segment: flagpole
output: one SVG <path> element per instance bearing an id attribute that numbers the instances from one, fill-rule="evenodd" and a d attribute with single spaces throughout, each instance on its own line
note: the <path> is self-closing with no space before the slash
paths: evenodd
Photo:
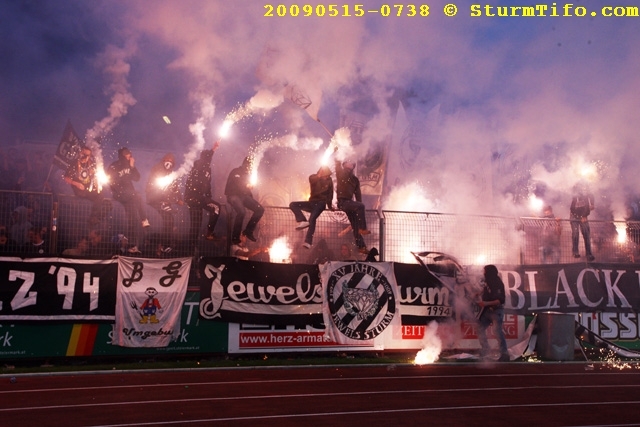
<path id="1" fill-rule="evenodd" d="M 319 118 L 316 119 L 316 120 L 323 128 L 332 139 L 333 137 L 333 135 L 327 127 L 321 122 Z"/>
<path id="2" fill-rule="evenodd" d="M 42 192 L 45 192 L 48 186 L 49 179 L 51 175 L 54 165 L 52 164 L 51 163 L 49 171 L 45 180 L 43 184 L 43 188 Z"/>

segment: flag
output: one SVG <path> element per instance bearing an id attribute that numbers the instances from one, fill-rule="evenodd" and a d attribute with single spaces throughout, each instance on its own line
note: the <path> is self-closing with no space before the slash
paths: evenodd
<path id="1" fill-rule="evenodd" d="M 361 344 L 365 342 L 370 342 L 378 336 L 390 325 L 400 325 L 400 316 L 397 286 L 392 263 L 382 262 L 371 263 L 353 262 L 337 262 L 331 261 L 321 265 L 321 277 L 323 289 L 323 313 L 327 337 L 340 344 Z"/>
<path id="2" fill-rule="evenodd" d="M 125 347 L 165 347 L 180 336 L 180 316 L 186 293 L 191 263 L 191 258 L 169 259 L 147 259 L 120 257 L 118 261 L 118 276 L 116 296 L 116 308 L 113 344 Z"/>
<path id="3" fill-rule="evenodd" d="M 69 166 L 78 156 L 82 143 L 76 132 L 71 124 L 70 120 L 68 120 L 58 147 L 53 159 L 54 164 L 62 169 L 66 170 Z"/>
<path id="4" fill-rule="evenodd" d="M 341 128 L 348 128 L 350 132 L 351 143 L 354 148 L 360 146 L 358 149 L 361 153 L 366 151 L 365 156 L 357 159 L 356 175 L 360 182 L 362 195 L 382 196 L 383 192 L 383 188 L 387 166 L 387 149 L 390 144 L 390 136 L 383 136 L 378 140 L 373 140 L 369 137 L 365 139 L 364 132 L 369 119 L 365 115 L 351 111 L 344 111 L 341 116 Z"/>
<path id="5" fill-rule="evenodd" d="M 293 84 L 287 85 L 284 90 L 284 96 L 298 106 L 306 111 L 314 120 L 319 121 L 318 116 L 322 95 L 321 91 L 317 90 L 310 95 L 299 87 Z"/>

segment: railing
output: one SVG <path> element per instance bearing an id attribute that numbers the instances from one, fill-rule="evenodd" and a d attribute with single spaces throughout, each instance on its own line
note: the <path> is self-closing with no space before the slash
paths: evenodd
<path id="1" fill-rule="evenodd" d="M 572 254 L 570 221 L 523 217 L 517 218 L 371 210 L 366 212 L 368 228 L 373 232 L 364 239 L 369 248 L 377 248 L 380 253 L 378 260 L 410 263 L 415 262 L 412 252 L 433 251 L 444 252 L 457 258 L 463 265 L 486 264 L 513 264 L 569 263 L 578 261 Z M 0 245 L 2 255 L 32 256 L 36 255 L 61 256 L 66 249 L 74 248 L 81 239 L 90 235 L 100 234 L 102 238 L 100 258 L 127 252 L 120 252 L 126 221 L 123 207 L 117 202 L 105 198 L 103 205 L 103 220 L 98 224 L 89 224 L 91 203 L 74 196 L 4 191 L 0 193 L 0 234 L 3 226 L 12 239 L 11 231 L 24 233 L 26 226 L 19 223 L 18 212 L 22 212 L 29 224 L 45 229 L 43 250 L 39 253 L 27 252 L 23 234 L 20 244 Z M 325 260 L 366 259 L 357 250 L 346 215 L 340 211 L 324 211 L 318 219 L 313 245 L 309 250 L 303 247 L 306 230 L 295 230 L 296 221 L 290 209 L 282 207 L 265 207 L 265 213 L 255 233 L 258 241 L 249 246 L 273 247 L 276 241 L 291 251 L 276 253 L 275 249 L 256 258 L 272 262 L 317 263 Z M 196 248 L 188 244 L 189 212 L 187 206 L 178 206 L 175 211 L 174 232 L 169 236 L 163 234 L 161 216 L 150 206 L 144 205 L 152 227 L 143 230 L 141 226 L 135 230 L 139 237 L 138 245 L 143 257 L 224 256 L 230 254 L 230 239 L 233 214 L 224 204 L 216 230 L 216 240 L 209 241 L 202 236 L 208 218 L 205 212 Z M 640 222 L 590 220 L 591 242 L 596 262 L 635 263 L 640 241 Z M 580 235 L 580 261 L 585 259 L 584 243 Z M 83 256 L 97 257 L 91 250 L 95 242 Z M 171 252 L 161 251 L 170 245 Z M 133 241 L 136 236 L 126 236 Z M 619 240 L 620 233 L 625 239 Z"/>

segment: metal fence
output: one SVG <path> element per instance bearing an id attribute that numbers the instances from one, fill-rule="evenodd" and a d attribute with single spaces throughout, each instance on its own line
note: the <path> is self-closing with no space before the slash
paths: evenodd
<path id="1" fill-rule="evenodd" d="M 117 202 L 105 198 L 103 204 L 103 220 L 98 224 L 89 224 L 91 203 L 72 195 L 0 191 L 0 252 L 4 255 L 30 256 L 34 255 L 103 257 L 126 254 L 127 244 L 137 243 L 144 257 L 221 256 L 230 255 L 230 238 L 233 213 L 223 204 L 214 241 L 202 237 L 208 217 L 205 212 L 196 246 L 192 248 L 188 241 L 189 213 L 187 206 L 178 206 L 174 214 L 174 229 L 170 236 L 164 236 L 161 217 L 152 207 L 145 205 L 151 227 L 143 229 L 142 225 L 124 241 L 125 219 L 124 208 Z M 378 260 L 411 263 L 415 262 L 412 252 L 436 251 L 455 256 L 463 265 L 568 263 L 579 261 L 573 257 L 570 221 L 523 217 L 517 218 L 371 210 L 366 212 L 368 227 L 372 233 L 364 237 L 368 248 L 378 248 Z M 312 247 L 308 249 L 303 247 L 306 230 L 295 230 L 296 222 L 291 210 L 283 207 L 265 207 L 265 213 L 256 231 L 257 243 L 249 242 L 250 247 L 271 248 L 268 254 L 258 255 L 256 259 L 273 262 L 318 263 L 327 260 L 363 260 L 366 256 L 359 253 L 346 215 L 340 211 L 324 211 L 318 219 Z M 590 224 L 592 249 L 597 262 L 635 263 L 640 241 L 640 222 L 591 220 Z M 35 252 L 29 238 L 29 229 L 43 229 L 43 242 Z M 584 241 L 580 235 L 579 249 L 581 260 L 585 259 Z M 84 252 L 77 247 L 83 239 L 88 247 Z M 162 251 L 171 245 L 171 252 Z"/>

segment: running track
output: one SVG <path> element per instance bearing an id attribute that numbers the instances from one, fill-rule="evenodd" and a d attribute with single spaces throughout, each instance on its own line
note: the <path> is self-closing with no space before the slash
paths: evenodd
<path id="1" fill-rule="evenodd" d="M 570 363 L 512 363 L 488 365 L 468 363 L 439 364 L 420 366 L 404 365 L 213 369 L 130 372 L 17 375 L 15 384 L 7 374 L 0 376 L 0 426 L 253 426 L 418 426 L 561 426 L 640 425 L 640 365 L 631 365 L 624 369 L 605 364 Z"/>

